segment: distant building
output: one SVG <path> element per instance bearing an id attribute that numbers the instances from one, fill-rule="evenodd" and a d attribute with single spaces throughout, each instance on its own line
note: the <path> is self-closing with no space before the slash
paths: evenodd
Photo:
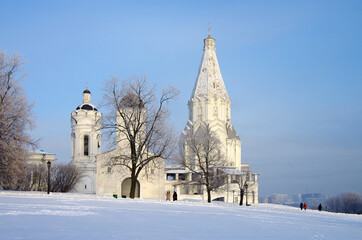
<path id="1" fill-rule="evenodd" d="M 306 202 L 308 206 L 313 207 L 317 207 L 320 203 L 324 203 L 322 202 L 326 201 L 327 197 L 326 195 L 319 193 L 306 193 L 301 195 L 302 199 L 302 202 Z"/>
<path id="2" fill-rule="evenodd" d="M 259 203 L 268 203 L 269 202 L 269 198 L 267 197 L 259 197 Z"/>
<path id="3" fill-rule="evenodd" d="M 300 203 L 302 200 L 302 196 L 299 192 L 299 194 L 296 194 L 292 195 L 292 201 L 296 203 Z"/>
<path id="4" fill-rule="evenodd" d="M 269 198 L 268 203 L 279 204 L 285 204 L 287 202 L 288 196 L 287 194 L 272 194 Z"/>
<path id="5" fill-rule="evenodd" d="M 35 151 L 31 151 L 28 153 L 28 157 L 26 160 L 27 163 L 32 164 L 44 164 L 46 165 L 49 160 L 52 164 L 52 166 L 57 159 L 55 157 L 56 154 L 50 153 L 43 150 L 33 150 Z"/>

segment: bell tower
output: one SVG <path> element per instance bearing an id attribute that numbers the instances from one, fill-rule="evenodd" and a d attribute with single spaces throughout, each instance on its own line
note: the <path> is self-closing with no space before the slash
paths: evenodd
<path id="1" fill-rule="evenodd" d="M 87 87 L 83 92 L 83 103 L 76 108 L 76 110 L 71 113 L 71 126 L 72 130 L 71 135 L 71 163 L 75 165 L 80 170 L 82 177 L 76 187 L 76 192 L 89 193 L 96 193 L 96 155 L 101 154 L 101 131 L 102 115 L 95 106 L 91 104 L 91 93 Z"/>

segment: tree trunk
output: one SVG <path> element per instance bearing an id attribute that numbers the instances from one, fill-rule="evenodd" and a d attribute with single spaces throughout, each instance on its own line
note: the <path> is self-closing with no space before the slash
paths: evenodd
<path id="1" fill-rule="evenodd" d="M 211 190 L 209 189 L 207 189 L 208 198 L 208 202 L 211 203 Z"/>
<path id="2" fill-rule="evenodd" d="M 240 189 L 240 201 L 239 205 L 242 206 L 243 205 L 243 201 L 244 191 L 243 189 Z"/>
<path id="3" fill-rule="evenodd" d="M 135 198 L 135 194 L 137 182 L 137 178 L 134 172 L 135 171 L 132 171 L 131 178 L 131 183 L 130 194 L 130 198 L 134 199 Z"/>

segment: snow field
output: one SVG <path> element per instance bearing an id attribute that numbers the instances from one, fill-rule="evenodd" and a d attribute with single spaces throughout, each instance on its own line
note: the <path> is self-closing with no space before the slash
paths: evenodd
<path id="1" fill-rule="evenodd" d="M 49 195 L 38 192 L 22 192 L 0 191 L 0 239 L 91 239 L 232 239 L 291 239 L 295 240 L 304 239 L 362 239 L 362 216 L 356 215 L 338 214 L 308 210 L 303 212 L 297 208 L 279 205 L 267 204 L 259 204 L 248 207 L 225 203 L 215 203 L 209 204 L 205 202 L 185 201 L 169 202 L 158 200 L 134 199 L 115 199 L 110 196 L 100 196 L 81 194 L 59 194 L 53 193 Z"/>

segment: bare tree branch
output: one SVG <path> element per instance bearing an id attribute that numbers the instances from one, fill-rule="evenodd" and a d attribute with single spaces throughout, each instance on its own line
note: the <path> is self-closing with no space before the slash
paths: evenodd
<path id="1" fill-rule="evenodd" d="M 113 139 L 117 147 L 116 155 L 106 164 L 113 165 L 120 165 L 129 169 L 131 173 L 131 184 L 130 197 L 134 199 L 137 179 L 142 171 L 147 171 L 147 166 L 151 163 L 157 164 L 154 161 L 159 158 L 168 158 L 174 148 L 175 132 L 169 127 L 168 120 L 169 115 L 167 105 L 170 101 L 175 99 L 180 92 L 175 88 L 171 87 L 163 90 L 158 101 L 156 95 L 155 86 L 150 87 L 145 76 L 137 76 L 121 81 L 116 76 L 107 81 L 105 86 L 104 105 L 108 111 L 105 115 L 103 125 L 107 135 Z"/>
<path id="2" fill-rule="evenodd" d="M 227 164 L 225 156 L 220 151 L 221 143 L 216 133 L 212 131 L 209 125 L 201 126 L 197 129 L 192 128 L 187 131 L 184 136 L 184 142 L 180 144 L 180 152 L 181 156 L 178 161 L 179 164 L 185 168 L 191 171 L 194 177 L 192 182 L 188 182 L 187 184 L 194 185 L 201 185 L 205 186 L 208 196 L 208 202 L 211 202 L 211 192 L 214 191 L 224 185 L 226 180 L 227 174 L 222 170 Z"/>

